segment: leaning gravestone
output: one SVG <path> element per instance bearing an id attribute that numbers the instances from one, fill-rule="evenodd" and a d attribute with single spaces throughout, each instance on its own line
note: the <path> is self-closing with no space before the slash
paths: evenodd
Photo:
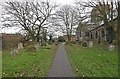
<path id="1" fill-rule="evenodd" d="M 18 53 L 18 49 L 11 49 L 10 55 L 11 54 L 13 56 L 17 55 Z"/>
<path id="2" fill-rule="evenodd" d="M 88 47 L 90 48 L 93 47 L 93 41 L 89 41 Z"/>
<path id="3" fill-rule="evenodd" d="M 23 49 L 23 43 L 18 43 L 18 49 Z"/>
<path id="4" fill-rule="evenodd" d="M 115 46 L 111 44 L 110 44 L 108 48 L 109 51 L 111 51 L 115 49 Z"/>

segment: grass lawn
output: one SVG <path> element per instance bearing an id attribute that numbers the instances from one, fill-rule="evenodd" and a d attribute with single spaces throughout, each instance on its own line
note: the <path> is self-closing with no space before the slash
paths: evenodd
<path id="1" fill-rule="evenodd" d="M 20 53 L 19 51 L 19 55 L 15 56 L 11 56 L 9 52 L 5 51 L 3 51 L 2 60 L 2 65 L 3 63 L 2 70 L 2 76 L 5 77 L 17 77 L 21 76 L 26 77 L 34 77 L 32 76 L 39 77 L 45 77 L 47 75 L 48 71 L 49 70 L 52 63 L 52 59 L 53 60 L 56 48 L 56 46 L 54 45 L 50 45 L 52 46 L 48 46 L 46 47 L 51 49 L 47 49 L 41 48 L 38 52 L 34 53 L 30 52 L 25 52 L 23 49 Z"/>
<path id="2" fill-rule="evenodd" d="M 2 56 L 1 55 L 2 55 L 0 50 L 0 78 L 2 77 Z"/>
<path id="3" fill-rule="evenodd" d="M 86 48 L 79 46 L 81 45 L 77 45 L 69 46 L 71 45 L 66 45 L 66 49 L 68 54 L 68 56 L 70 60 L 70 62 L 73 67 L 74 72 L 75 72 L 78 77 L 85 77 L 83 76 L 88 77 L 118 77 L 118 52 L 116 51 L 109 51 L 104 48 L 105 47 L 96 46 L 92 48 Z"/>

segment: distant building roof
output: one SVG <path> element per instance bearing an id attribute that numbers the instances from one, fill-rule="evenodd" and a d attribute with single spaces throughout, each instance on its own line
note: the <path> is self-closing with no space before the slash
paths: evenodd
<path id="1" fill-rule="evenodd" d="M 104 22 L 101 22 L 100 26 L 98 26 L 89 31 L 90 32 L 94 30 L 104 26 Z M 118 19 L 116 18 L 112 20 L 114 20 L 114 21 Z"/>

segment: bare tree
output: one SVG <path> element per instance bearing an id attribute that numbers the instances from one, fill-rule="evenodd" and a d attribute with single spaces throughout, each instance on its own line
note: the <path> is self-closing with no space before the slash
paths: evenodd
<path id="1" fill-rule="evenodd" d="M 117 27 L 117 31 L 118 35 L 116 36 L 118 36 L 117 40 L 118 38 L 118 50 L 120 51 L 119 47 L 120 49 L 120 1 L 118 1 L 117 4 L 118 15 L 117 20 L 117 25 L 118 23 Z"/>
<path id="2" fill-rule="evenodd" d="M 47 1 L 42 1 L 38 2 L 6 2 L 4 6 L 3 4 L 4 13 L 3 14 L 3 27 L 1 28 L 12 27 L 20 27 L 22 31 L 25 31 L 26 32 L 28 37 L 34 41 L 35 41 L 38 36 L 39 38 L 39 36 L 41 33 L 41 28 L 45 26 L 46 25 L 48 25 L 47 20 L 49 17 L 53 15 L 53 12 L 57 6 L 56 5 L 51 3 Z"/>
<path id="3" fill-rule="evenodd" d="M 80 41 L 80 37 L 85 37 L 86 30 L 87 31 L 88 31 L 87 27 L 87 23 L 89 23 L 90 17 L 90 13 L 92 13 L 88 11 L 90 10 L 85 9 L 87 8 L 81 5 L 83 5 L 82 2 L 78 1 L 75 2 L 76 6 L 75 4 L 75 9 L 77 13 L 77 19 L 76 17 L 77 23 L 76 33 L 77 37 L 77 41 Z"/>
<path id="4" fill-rule="evenodd" d="M 76 17 L 77 19 L 75 8 L 74 10 L 73 6 L 67 5 L 65 5 L 61 7 L 60 10 L 57 11 L 57 17 L 60 23 L 57 25 L 61 27 L 58 27 L 64 32 L 62 33 L 66 33 L 68 37 L 68 41 L 71 41 L 71 36 L 73 32 L 74 28 L 74 26 L 75 26 L 77 22 Z"/>
<path id="5" fill-rule="evenodd" d="M 53 40 L 53 37 L 56 36 L 54 29 L 52 30 L 49 29 L 47 36 L 48 34 L 49 37 L 49 43 L 51 44 Z"/>
<path id="6" fill-rule="evenodd" d="M 97 10 L 97 17 L 99 17 L 104 23 L 106 30 L 107 34 L 107 38 L 109 42 L 109 43 L 113 43 L 112 42 L 114 39 L 116 30 L 116 26 L 114 22 L 115 22 L 114 19 L 115 21 L 115 17 L 117 17 L 116 12 L 117 14 L 115 4 L 116 2 L 112 0 L 108 1 L 100 0 L 97 1 L 92 1 L 86 2 L 82 4 L 84 7 L 89 7 L 93 8 Z"/>
<path id="7" fill-rule="evenodd" d="M 55 8 L 58 6 L 55 4 L 51 4 L 51 3 L 47 1 L 48 2 L 40 2 L 42 3 L 37 2 L 36 4 L 32 3 L 32 5 L 33 5 L 35 9 L 34 8 L 35 12 L 35 16 L 37 17 L 37 22 L 39 23 L 35 25 L 37 25 L 39 30 L 37 30 L 37 32 L 36 36 L 39 36 L 41 28 L 42 27 L 46 26 L 47 24 L 49 27 L 50 22 L 48 21 L 51 16 L 55 15 L 56 14 L 52 11 L 55 11 Z"/>

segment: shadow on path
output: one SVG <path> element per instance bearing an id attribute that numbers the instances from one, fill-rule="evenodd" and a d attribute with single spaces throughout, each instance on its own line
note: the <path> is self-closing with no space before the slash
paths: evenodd
<path id="1" fill-rule="evenodd" d="M 48 74 L 48 77 L 75 77 L 74 72 L 73 74 L 72 68 L 68 60 L 66 52 L 64 46 L 65 45 L 61 43 L 58 48 L 56 54 L 52 65 L 50 70 Z"/>

